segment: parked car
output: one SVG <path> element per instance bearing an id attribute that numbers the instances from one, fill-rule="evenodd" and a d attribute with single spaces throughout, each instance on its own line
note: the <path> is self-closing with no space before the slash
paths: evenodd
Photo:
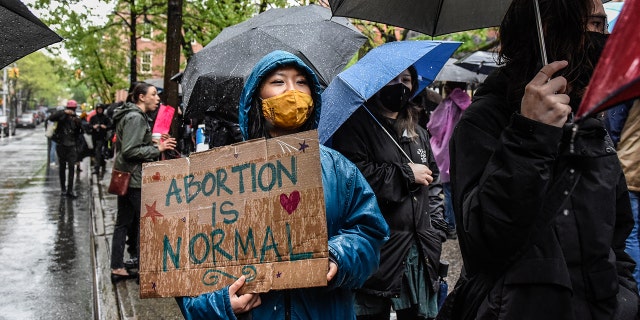
<path id="1" fill-rule="evenodd" d="M 16 126 L 14 121 L 10 121 L 7 116 L 0 116 L 0 134 L 1 134 L 8 137 L 11 132 L 11 135 L 15 135 L 16 131 Z"/>
<path id="2" fill-rule="evenodd" d="M 42 118 L 37 110 L 29 110 L 22 113 L 28 113 L 32 115 L 35 121 L 36 125 L 38 125 L 43 122 L 44 119 Z"/>
<path id="3" fill-rule="evenodd" d="M 26 112 L 16 119 L 16 126 L 18 127 L 35 128 L 37 125 L 37 115 L 35 115 L 35 117 L 33 112 Z"/>

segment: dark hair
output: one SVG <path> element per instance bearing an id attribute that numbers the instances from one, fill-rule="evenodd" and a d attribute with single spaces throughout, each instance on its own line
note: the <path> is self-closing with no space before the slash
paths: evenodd
<path id="1" fill-rule="evenodd" d="M 467 84 L 466 82 L 446 81 L 444 84 L 444 90 L 447 95 L 455 89 L 458 88 L 462 90 L 466 90 L 467 88 Z"/>
<path id="2" fill-rule="evenodd" d="M 145 95 L 148 93 L 149 88 L 153 86 L 153 85 L 143 82 L 137 82 L 129 94 L 126 101 L 129 102 L 134 103 L 138 103 L 139 101 L 139 96 L 140 94 Z"/>
<path id="3" fill-rule="evenodd" d="M 574 82 L 584 74 L 592 72 L 594 63 L 588 60 L 585 50 L 586 40 L 586 20 L 593 10 L 593 0 L 538 0 L 543 27 L 546 32 L 544 37 L 547 54 L 549 62 L 561 60 L 567 60 L 570 64 L 559 72 L 572 85 L 572 89 L 580 90 Z M 530 0 L 513 0 L 501 24 L 499 33 L 500 41 L 500 49 L 499 62 L 505 63 L 505 70 L 517 87 L 510 95 L 510 99 L 519 100 L 524 93 L 524 87 L 542 67 L 542 62 L 536 24 L 534 1 Z"/>
<path id="4" fill-rule="evenodd" d="M 308 82 L 311 90 L 314 91 L 314 86 L 311 82 L 311 77 L 306 71 L 293 65 L 284 65 L 274 69 L 263 77 L 258 85 L 251 102 L 251 106 L 248 112 L 247 131 L 247 140 L 259 138 L 271 138 L 269 131 L 268 124 L 262 113 L 262 100 L 260 97 L 260 90 L 266 79 L 278 70 L 285 67 L 294 66 L 298 71 L 302 73 Z M 304 124 L 299 129 L 299 131 L 304 131 L 316 129 L 316 116 L 310 116 Z M 318 106 L 314 106 L 314 112 Z M 316 99 L 314 99 L 314 104 L 316 103 Z M 312 96 L 316 95 L 312 92 Z"/>

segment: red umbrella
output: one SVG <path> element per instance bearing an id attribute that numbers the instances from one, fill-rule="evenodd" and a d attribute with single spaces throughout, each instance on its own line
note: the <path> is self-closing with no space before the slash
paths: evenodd
<path id="1" fill-rule="evenodd" d="M 607 109 L 626 101 L 640 96 L 640 33 L 637 29 L 637 21 L 633 20 L 640 16 L 640 4 L 640 0 L 627 0 L 618 18 L 615 29 L 609 38 L 594 72 L 587 90 L 576 115 L 576 120 Z"/>

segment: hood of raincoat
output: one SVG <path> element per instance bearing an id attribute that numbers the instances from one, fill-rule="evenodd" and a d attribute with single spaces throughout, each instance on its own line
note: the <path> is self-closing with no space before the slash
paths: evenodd
<path id="1" fill-rule="evenodd" d="M 132 103 L 126 103 L 114 109 L 113 119 L 114 123 L 116 123 L 120 120 L 127 114 L 130 112 L 135 112 L 139 113 L 144 116 L 144 114 L 140 108 L 136 105 Z"/>
<path id="2" fill-rule="evenodd" d="M 467 93 L 461 89 L 459 88 L 455 88 L 449 95 L 448 97 L 463 111 L 467 109 L 467 108 L 471 103 L 471 99 Z"/>
<path id="3" fill-rule="evenodd" d="M 262 80 L 274 70 L 280 67 L 287 66 L 294 66 L 307 73 L 314 104 L 314 115 L 315 127 L 317 127 L 320 118 L 321 94 L 323 89 L 316 75 L 310 67 L 305 64 L 302 60 L 293 54 L 285 51 L 277 50 L 264 56 L 254 67 L 251 73 L 246 80 L 240 99 L 239 106 L 239 125 L 244 139 L 247 140 L 248 134 L 248 113 L 253 104 L 253 101 L 257 94 L 258 87 Z"/>
<path id="4" fill-rule="evenodd" d="M 463 112 L 469 107 L 471 100 L 468 94 L 460 88 L 455 88 L 436 108 L 431 115 L 427 127 L 431 135 L 430 141 L 432 150 L 439 169 L 441 182 L 446 183 L 450 181 L 449 141 L 453 133 L 453 131 Z"/>

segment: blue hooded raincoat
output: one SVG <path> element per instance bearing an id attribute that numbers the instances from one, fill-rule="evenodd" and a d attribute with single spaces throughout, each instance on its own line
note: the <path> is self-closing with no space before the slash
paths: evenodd
<path id="1" fill-rule="evenodd" d="M 257 319 L 355 319 L 353 289 L 360 287 L 378 267 L 381 246 L 389 238 L 389 229 L 379 209 L 374 193 L 355 165 L 335 151 L 321 145 L 320 153 L 328 234 L 329 238 L 328 245 L 330 257 L 338 266 L 338 273 L 327 287 L 322 287 L 276 291 L 261 294 L 262 304 L 248 313 L 246 318 Z M 322 89 L 313 71 L 293 54 L 282 51 L 274 51 L 259 61 L 246 81 L 239 105 L 239 122 L 244 138 L 247 139 L 248 113 L 261 80 L 277 67 L 292 65 L 304 71 L 309 75 L 312 92 L 316 125 L 320 114 L 320 94 Z M 231 309 L 228 287 L 220 290 L 195 297 L 182 297 L 176 299 L 186 319 L 238 319 Z"/>

